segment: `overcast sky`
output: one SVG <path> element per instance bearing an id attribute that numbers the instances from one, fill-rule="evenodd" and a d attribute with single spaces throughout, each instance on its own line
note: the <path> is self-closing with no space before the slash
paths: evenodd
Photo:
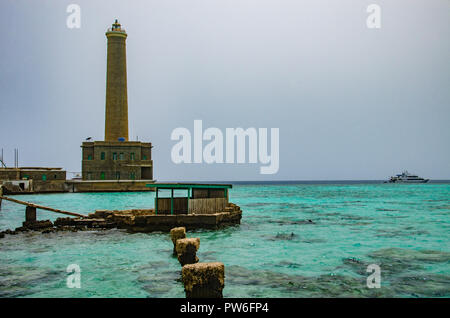
<path id="1" fill-rule="evenodd" d="M 127 48 L 129 125 L 130 139 L 153 142 L 154 175 L 157 180 L 296 180 L 382 179 L 406 169 L 428 178 L 450 180 L 450 0 L 328 0 L 217 0 L 85 1 L 1 0 L 0 5 L 1 48 L 0 71 L 0 144 L 7 165 L 13 166 L 14 148 L 20 148 L 20 166 L 54 166 L 81 172 L 81 143 L 88 135 L 99 141 L 104 139 L 106 59 L 106 31 L 116 17 L 128 33 Z M 259 175 L 260 164 L 173 164 L 170 155 L 174 141 L 169 140 L 172 130 L 184 126 L 193 131 L 194 119 L 202 119 L 204 128 L 280 128 L 280 168 L 276 175 Z M 381 29 L 368 29 L 366 8 L 371 2 L 382 6 Z M 68 29 L 66 8 L 71 2 L 81 6 L 81 29 Z"/>

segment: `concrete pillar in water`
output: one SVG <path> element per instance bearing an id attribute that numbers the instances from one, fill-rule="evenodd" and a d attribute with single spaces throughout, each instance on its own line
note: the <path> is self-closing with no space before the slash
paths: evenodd
<path id="1" fill-rule="evenodd" d="M 176 242 L 178 239 L 182 239 L 186 238 L 186 231 L 185 227 L 175 227 L 177 228 L 172 228 L 170 231 L 170 236 L 173 243 L 173 255 L 177 255 L 176 248 Z"/>
<path id="2" fill-rule="evenodd" d="M 125 31 L 116 20 L 112 27 L 106 32 L 107 42 L 107 69 L 106 92 L 105 136 L 105 141 L 117 141 L 122 137 L 124 141 L 128 141 L 128 115 L 127 92 L 126 48 L 126 41 L 127 35 Z"/>
<path id="3" fill-rule="evenodd" d="M 28 222 L 35 222 L 37 221 L 36 214 L 36 207 L 26 206 L 25 217 L 25 221 Z"/>
<path id="4" fill-rule="evenodd" d="M 189 264 L 182 267 L 182 280 L 184 284 L 185 292 L 187 298 L 222 298 L 223 296 L 222 292 L 224 287 L 224 279 L 225 275 L 224 270 L 224 264 L 220 262 L 216 262 L 212 263 L 203 263 Z"/>
<path id="5" fill-rule="evenodd" d="M 178 239 L 176 242 L 176 248 L 177 256 L 178 260 L 182 266 L 186 265 L 187 264 L 192 264 L 197 263 L 199 259 L 196 255 L 196 253 L 199 247 L 200 243 L 200 239 L 198 238 L 186 238 L 182 239 Z"/>

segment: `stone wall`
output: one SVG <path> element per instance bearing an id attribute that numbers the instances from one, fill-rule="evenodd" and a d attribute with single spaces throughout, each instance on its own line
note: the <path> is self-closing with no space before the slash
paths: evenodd
<path id="1" fill-rule="evenodd" d="M 112 211 L 97 211 L 91 214 L 86 218 L 74 218 L 70 217 L 64 218 L 58 218 L 55 222 L 56 226 L 82 227 L 91 228 L 114 228 L 125 229 L 131 232 L 146 232 L 159 231 L 168 232 L 175 227 L 184 227 L 189 230 L 198 229 L 217 229 L 226 226 L 240 224 L 240 220 L 242 216 L 242 212 L 221 213 L 214 215 L 199 215 L 191 216 L 185 215 L 181 216 L 172 215 L 162 216 L 154 214 L 154 210 L 148 210 Z"/>
<path id="2" fill-rule="evenodd" d="M 48 180 L 48 181 L 53 180 L 66 180 L 66 171 L 62 170 L 21 170 L 21 179 L 28 179 L 45 181 Z"/>
<path id="3" fill-rule="evenodd" d="M 31 180 L 66 180 L 66 170 L 48 168 L 48 169 L 44 168 L 38 169 L 40 168 L 0 168 L 0 180 L 24 180 L 22 179 Z"/>
<path id="4" fill-rule="evenodd" d="M 65 180 L 51 180 L 47 181 L 33 180 L 31 188 L 31 191 L 37 193 L 44 193 L 67 192 L 67 190 Z"/>
<path id="5" fill-rule="evenodd" d="M 0 180 L 19 180 L 20 178 L 20 170 L 18 169 L 0 169 Z"/>
<path id="6" fill-rule="evenodd" d="M 82 145 L 82 176 L 83 180 L 140 180 L 144 179 L 149 180 L 153 179 L 153 162 L 151 158 L 151 143 L 135 142 L 114 142 L 97 141 L 93 142 L 84 142 Z"/>
<path id="7" fill-rule="evenodd" d="M 97 181 L 89 181 L 67 180 L 66 183 L 66 188 L 68 192 L 122 192 L 145 191 L 153 191 L 156 189 L 145 186 L 153 182 L 148 181 L 139 181 L 125 180 L 117 181 L 113 180 Z"/>

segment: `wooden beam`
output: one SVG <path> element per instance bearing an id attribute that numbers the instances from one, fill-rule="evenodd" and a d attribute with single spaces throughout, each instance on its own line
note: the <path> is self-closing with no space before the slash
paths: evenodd
<path id="1" fill-rule="evenodd" d="M 84 215 L 78 213 L 66 211 L 49 207 L 43 206 L 28 202 L 15 199 L 3 196 L 0 196 L 0 199 L 3 199 L 20 204 L 36 208 L 62 214 L 79 217 L 86 217 L 88 216 Z"/>
<path id="2" fill-rule="evenodd" d="M 178 183 L 152 183 L 150 184 L 146 184 L 146 187 L 154 188 L 167 189 L 184 189 L 193 188 L 206 189 L 210 188 L 211 189 L 215 189 L 232 188 L 232 184 L 200 184 Z"/>

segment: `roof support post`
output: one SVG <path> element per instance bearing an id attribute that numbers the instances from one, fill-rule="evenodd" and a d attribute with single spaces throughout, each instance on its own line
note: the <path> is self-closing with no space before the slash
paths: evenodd
<path id="1" fill-rule="evenodd" d="M 158 194 L 159 190 L 160 189 L 156 188 L 156 192 L 155 205 L 155 215 L 159 214 L 158 213 Z"/>
<path id="2" fill-rule="evenodd" d="M 171 192 L 171 215 L 173 215 L 173 211 L 174 199 L 174 190 L 172 187 Z"/>
<path id="3" fill-rule="evenodd" d="M 189 204 L 190 196 L 191 188 L 186 189 L 188 190 L 187 201 L 187 214 L 189 214 Z"/>

